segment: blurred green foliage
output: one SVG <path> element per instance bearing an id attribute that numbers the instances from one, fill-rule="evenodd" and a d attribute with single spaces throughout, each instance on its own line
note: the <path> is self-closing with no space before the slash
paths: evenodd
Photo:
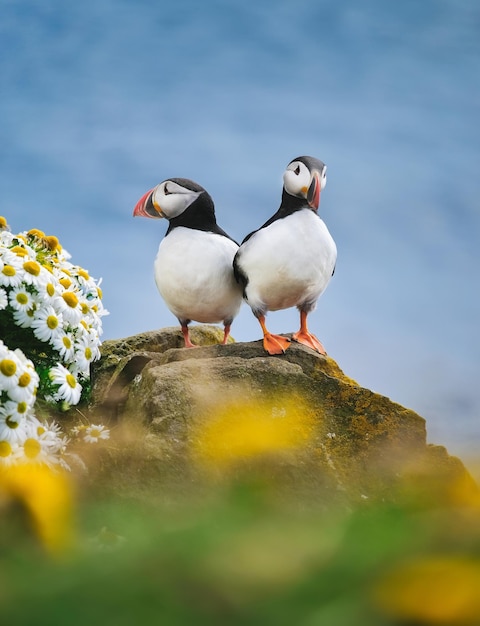
<path id="1" fill-rule="evenodd" d="M 480 624 L 480 503 L 476 489 L 460 485 L 450 500 L 435 504 L 406 489 L 394 503 L 364 501 L 353 507 L 328 506 L 321 498 L 307 502 L 254 475 L 179 492 L 161 488 L 139 499 L 111 494 L 79 491 L 75 545 L 61 556 L 48 554 L 30 530 L 30 520 L 17 499 L 0 506 L 0 623 L 10 625 L 61 626 L 156 624 L 179 625 L 221 624 L 329 626 L 375 626 L 437 624 L 456 626 Z"/>

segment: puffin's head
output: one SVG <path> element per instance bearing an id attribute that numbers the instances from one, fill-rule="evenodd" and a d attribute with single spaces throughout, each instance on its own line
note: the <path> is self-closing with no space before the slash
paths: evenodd
<path id="1" fill-rule="evenodd" d="M 326 184 L 326 165 L 318 159 L 308 156 L 301 156 L 291 161 L 283 175 L 284 187 L 285 192 L 292 196 L 306 200 L 310 208 L 317 212 L 320 200 L 320 193 L 324 188 Z"/>
<path id="2" fill-rule="evenodd" d="M 140 216 L 152 218 L 165 218 L 169 220 L 179 216 L 203 194 L 208 195 L 205 189 L 193 181 L 182 178 L 172 178 L 164 181 L 143 195 L 137 203 L 133 212 L 133 216 Z"/>

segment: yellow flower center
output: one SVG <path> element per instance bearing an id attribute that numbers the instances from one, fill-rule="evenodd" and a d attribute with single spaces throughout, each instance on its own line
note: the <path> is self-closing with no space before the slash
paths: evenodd
<path id="1" fill-rule="evenodd" d="M 4 265 L 2 272 L 5 276 L 10 276 L 8 277 L 14 276 L 16 275 L 16 271 L 14 267 L 10 265 L 6 264 L 7 265 Z"/>
<path id="2" fill-rule="evenodd" d="M 69 386 L 73 389 L 76 387 L 77 383 L 76 379 L 75 378 L 72 374 L 67 374 L 66 377 L 66 381 Z"/>
<path id="3" fill-rule="evenodd" d="M 16 301 L 21 305 L 26 305 L 29 301 L 27 294 L 21 292 L 16 295 Z"/>
<path id="4" fill-rule="evenodd" d="M 19 402 L 17 406 L 17 410 L 19 414 L 22 414 L 26 412 L 28 408 L 28 406 L 26 402 L 22 401 L 23 402 Z"/>
<path id="5" fill-rule="evenodd" d="M 59 280 L 59 281 L 62 286 L 66 289 L 71 286 L 72 282 L 68 277 L 64 277 Z"/>
<path id="6" fill-rule="evenodd" d="M 78 271 L 78 275 L 86 280 L 87 280 L 90 278 L 88 272 L 82 268 L 79 268 Z"/>
<path id="7" fill-rule="evenodd" d="M 40 274 L 41 268 L 40 264 L 35 261 L 26 261 L 23 265 L 24 270 L 29 273 L 35 276 L 37 276 Z"/>
<path id="8" fill-rule="evenodd" d="M 72 347 L 72 343 L 69 337 L 68 336 L 64 336 L 62 339 L 63 344 L 65 347 L 65 348 L 69 349 Z"/>
<path id="9" fill-rule="evenodd" d="M 17 365 L 16 364 L 13 360 L 7 359 L 3 359 L 0 363 L 0 372 L 5 376 L 9 377 L 14 375 L 17 369 Z"/>
<path id="10" fill-rule="evenodd" d="M 45 233 L 42 231 L 38 229 L 32 229 L 28 231 L 27 234 L 28 235 L 32 237 L 37 237 L 41 238 L 45 237 Z"/>
<path id="11" fill-rule="evenodd" d="M 92 356 L 92 352 L 91 348 L 87 346 L 85 349 L 84 353 L 87 360 L 91 360 Z"/>
<path id="12" fill-rule="evenodd" d="M 97 287 L 97 290 L 98 296 L 101 300 L 103 297 L 103 292 L 101 288 L 99 287 Z"/>
<path id="13" fill-rule="evenodd" d="M 89 311 L 90 310 L 87 304 L 83 302 L 82 304 L 81 302 L 81 310 L 83 314 L 87 314 Z"/>
<path id="14" fill-rule="evenodd" d="M 32 438 L 27 438 L 24 443 L 24 452 L 26 457 L 32 459 L 36 458 L 41 451 L 41 445 L 37 440 Z"/>
<path id="15" fill-rule="evenodd" d="M 10 443 L 6 441 L 0 441 L 0 457 L 5 458 L 11 455 L 12 449 Z"/>
<path id="16" fill-rule="evenodd" d="M 53 284 L 52 283 L 48 283 L 46 286 L 46 290 L 49 296 L 52 297 L 55 293 L 55 288 Z"/>
<path id="17" fill-rule="evenodd" d="M 9 226 L 8 225 L 5 217 L 1 216 L 0 217 L 0 228 L 5 229 Z"/>
<path id="18" fill-rule="evenodd" d="M 12 247 L 11 250 L 13 252 L 19 256 L 25 256 L 28 254 L 26 249 L 19 245 Z"/>
<path id="19" fill-rule="evenodd" d="M 61 248 L 58 238 L 55 236 L 45 236 L 45 241 L 47 245 L 52 251 Z"/>
<path id="20" fill-rule="evenodd" d="M 42 426 L 38 426 L 37 429 L 37 435 L 40 436 L 46 432 L 45 428 Z"/>
<path id="21" fill-rule="evenodd" d="M 5 424 L 11 429 L 16 429 L 19 425 L 19 423 L 12 419 L 11 416 L 8 416 L 5 421 Z"/>
<path id="22" fill-rule="evenodd" d="M 53 315 L 49 315 L 46 319 L 46 323 L 49 329 L 54 330 L 58 325 L 59 324 L 58 319 L 57 317 Z"/>
<path id="23" fill-rule="evenodd" d="M 62 296 L 65 302 L 69 307 L 74 308 L 78 305 L 78 299 L 76 295 L 72 292 L 66 292 L 62 294 Z"/>
<path id="24" fill-rule="evenodd" d="M 99 438 L 101 434 L 101 432 L 99 429 L 93 428 L 90 431 L 90 436 L 94 438 Z"/>
<path id="25" fill-rule="evenodd" d="M 30 383 L 31 379 L 31 375 L 27 372 L 24 372 L 20 377 L 18 383 L 19 387 L 27 387 Z"/>

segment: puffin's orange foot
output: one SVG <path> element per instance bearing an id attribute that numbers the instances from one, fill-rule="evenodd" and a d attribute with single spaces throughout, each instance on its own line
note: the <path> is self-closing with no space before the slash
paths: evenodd
<path id="1" fill-rule="evenodd" d="M 263 342 L 263 346 L 266 352 L 267 352 L 271 355 L 282 354 L 289 348 L 290 344 L 290 339 L 279 335 L 275 335 L 268 332 L 264 334 Z"/>
<path id="2" fill-rule="evenodd" d="M 292 335 L 292 339 L 314 350 L 323 355 L 327 354 L 325 349 L 321 342 L 312 334 L 307 331 L 300 330 Z"/>

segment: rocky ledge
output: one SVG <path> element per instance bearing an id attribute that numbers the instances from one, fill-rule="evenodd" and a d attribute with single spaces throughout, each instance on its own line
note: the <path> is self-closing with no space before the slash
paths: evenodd
<path id="1" fill-rule="evenodd" d="M 350 501 L 395 498 L 395 494 L 413 488 L 421 497 L 436 498 L 450 497 L 459 488 L 476 489 L 460 460 L 449 455 L 443 446 L 426 445 L 426 421 L 413 411 L 363 387 L 343 373 L 335 361 L 294 342 L 282 356 L 269 356 L 264 352 L 261 341 L 220 345 L 222 331 L 214 326 L 199 325 L 191 328 L 192 341 L 200 347 L 185 350 L 179 328 L 167 328 L 117 340 L 105 341 L 102 347 L 102 358 L 96 365 L 92 373 L 93 396 L 92 414 L 112 425 L 117 439 L 103 459 L 102 472 L 120 490 L 133 486 L 137 489 L 171 481 L 184 484 L 199 481 L 207 475 L 218 480 L 254 471 L 255 476 L 319 499 Z"/>

